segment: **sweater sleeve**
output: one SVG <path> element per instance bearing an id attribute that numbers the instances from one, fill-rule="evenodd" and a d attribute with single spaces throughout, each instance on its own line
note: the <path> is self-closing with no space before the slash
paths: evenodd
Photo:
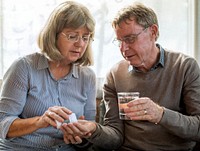
<path id="1" fill-rule="evenodd" d="M 123 121 L 119 119 L 118 114 L 118 107 L 116 95 L 112 74 L 108 74 L 108 75 L 103 88 L 104 90 L 104 100 L 106 111 L 104 118 L 104 124 L 102 125 L 97 123 L 97 129 L 93 134 L 88 140 L 98 147 L 103 147 L 106 151 L 106 149 L 110 150 L 111 149 L 116 149 L 120 147 L 123 142 L 123 133 L 124 128 Z"/>
<path id="2" fill-rule="evenodd" d="M 195 141 L 199 141 L 200 139 L 200 71 L 199 67 L 197 63 L 194 59 L 188 58 L 183 64 L 183 68 L 180 70 L 182 70 L 184 74 L 184 78 L 182 90 L 182 96 L 181 98 L 184 104 L 183 106 L 184 106 L 186 113 L 182 113 L 165 108 L 163 117 L 160 122 L 161 126 L 162 126 L 169 130 L 169 132 L 178 136 L 181 138 L 186 139 L 190 139 Z"/>

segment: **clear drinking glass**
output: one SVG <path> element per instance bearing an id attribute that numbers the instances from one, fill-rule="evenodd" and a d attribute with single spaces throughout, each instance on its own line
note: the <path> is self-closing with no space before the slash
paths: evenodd
<path id="1" fill-rule="evenodd" d="M 122 120 L 130 120 L 130 118 L 126 116 L 126 114 L 124 112 L 124 108 L 126 108 L 128 103 L 129 102 L 138 98 L 139 98 L 140 93 L 138 92 L 118 92 L 118 98 L 119 114 L 119 118 Z"/>

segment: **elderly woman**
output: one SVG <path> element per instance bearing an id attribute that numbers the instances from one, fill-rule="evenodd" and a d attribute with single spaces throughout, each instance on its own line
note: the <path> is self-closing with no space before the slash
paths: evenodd
<path id="1" fill-rule="evenodd" d="M 95 22 L 88 9 L 81 4 L 70 1 L 66 1 L 58 6 L 51 14 L 45 26 L 39 34 L 38 43 L 41 50 L 41 53 L 30 54 L 15 61 L 4 75 L 0 101 L 0 151 L 11 150 L 13 151 L 18 150 L 22 151 L 27 150 L 31 151 L 32 150 L 47 150 L 74 151 L 75 140 L 68 144 L 65 143 L 63 137 L 63 132 L 59 129 L 57 129 L 57 121 L 61 123 L 69 119 L 70 114 L 75 113 L 78 118 L 84 116 L 85 119 L 90 120 L 95 120 L 96 105 L 95 102 L 96 91 L 95 74 L 88 66 L 92 64 L 93 62 L 91 54 L 91 44 L 93 40 L 95 24 Z"/>

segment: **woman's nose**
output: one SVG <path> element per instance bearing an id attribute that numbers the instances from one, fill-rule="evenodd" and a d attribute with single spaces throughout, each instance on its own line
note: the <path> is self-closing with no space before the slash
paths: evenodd
<path id="1" fill-rule="evenodd" d="M 80 37 L 79 38 L 75 43 L 76 46 L 84 46 L 86 44 L 84 40 Z"/>

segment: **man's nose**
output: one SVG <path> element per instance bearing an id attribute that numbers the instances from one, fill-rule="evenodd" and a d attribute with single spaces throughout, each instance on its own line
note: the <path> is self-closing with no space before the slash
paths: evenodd
<path id="1" fill-rule="evenodd" d="M 125 43 L 127 42 L 122 41 L 120 46 L 120 50 L 123 52 L 124 52 L 129 49 L 129 44 Z"/>

